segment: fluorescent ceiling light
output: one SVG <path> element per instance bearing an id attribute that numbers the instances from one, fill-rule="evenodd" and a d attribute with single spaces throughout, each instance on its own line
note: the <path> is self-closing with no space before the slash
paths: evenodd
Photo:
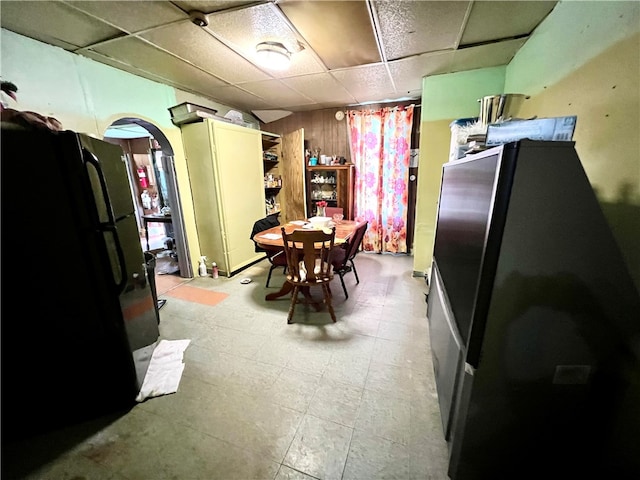
<path id="1" fill-rule="evenodd" d="M 282 43 L 268 41 L 259 43 L 256 47 L 256 52 L 259 63 L 266 68 L 277 70 L 284 70 L 289 67 L 291 54 Z"/>

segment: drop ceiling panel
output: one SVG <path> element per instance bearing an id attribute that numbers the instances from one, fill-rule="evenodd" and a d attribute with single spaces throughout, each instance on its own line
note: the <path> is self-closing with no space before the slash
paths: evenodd
<path id="1" fill-rule="evenodd" d="M 454 56 L 454 51 L 453 51 L 426 54 L 389 62 L 389 68 L 394 81 L 397 92 L 409 95 L 411 91 L 421 91 L 422 87 L 422 78 L 429 75 L 439 74 L 448 71 L 453 60 Z"/>
<path id="2" fill-rule="evenodd" d="M 523 35 L 529 35 L 533 30 L 548 14 L 554 7 L 557 2 L 553 1 L 520 1 L 516 2 L 496 1 L 476 1 L 473 5 L 470 17 L 461 40 L 461 45 L 466 45 Z M 504 21 L 496 21 L 502 19 Z"/>
<path id="3" fill-rule="evenodd" d="M 273 108 L 275 105 L 271 102 L 251 94 L 237 87 L 231 86 L 223 86 L 212 89 L 212 94 L 213 98 L 226 105 L 249 111 L 255 107 L 259 109 L 264 109 Z"/>
<path id="4" fill-rule="evenodd" d="M 218 11 L 237 8 L 241 6 L 254 4 L 254 1 L 220 0 L 214 0 L 210 1 L 173 1 L 172 3 L 184 11 L 187 12 L 194 10 L 202 12 L 206 14 Z"/>
<path id="5" fill-rule="evenodd" d="M 276 78 L 284 78 L 292 76 L 304 75 L 325 72 L 326 70 L 323 65 L 319 62 L 310 50 L 306 49 L 291 55 L 291 62 L 289 68 L 284 71 L 273 70 L 268 72 L 271 75 Z M 249 57 L 255 61 L 255 52 Z"/>
<path id="6" fill-rule="evenodd" d="M 345 107 L 345 105 L 337 105 L 332 103 L 330 104 L 314 104 L 317 106 L 311 105 L 305 105 L 298 107 L 296 107 L 295 111 L 298 112 L 312 112 L 320 109 L 340 107 L 341 108 Z"/>
<path id="7" fill-rule="evenodd" d="M 206 73 L 199 69 L 145 43 L 141 40 L 130 37 L 125 39 L 118 40 L 95 47 L 94 50 L 100 54 L 116 58 L 140 69 L 166 79 L 172 79 L 174 83 L 199 92 L 206 92 L 212 87 L 224 85 L 222 81 Z"/>
<path id="8" fill-rule="evenodd" d="M 466 70 L 499 66 L 508 64 L 518 50 L 526 42 L 525 37 L 504 42 L 500 42 L 462 49 L 456 50 L 453 55 L 453 59 L 449 69 L 452 71 L 459 71 Z"/>
<path id="9" fill-rule="evenodd" d="M 466 14 L 470 1 L 413 1 L 401 2 L 391 0 L 374 2 L 382 34 L 384 50 L 388 61 L 416 54 L 455 48 L 463 27 Z"/>
<path id="10" fill-rule="evenodd" d="M 278 106 L 285 108 L 292 106 L 314 103 L 312 99 L 308 98 L 286 86 L 278 80 L 267 80 L 269 81 L 253 82 L 240 85 L 244 89 L 264 99 L 273 106 Z"/>
<path id="11" fill-rule="evenodd" d="M 448 73 L 507 64 L 533 31 L 558 3 L 553 1 L 510 0 L 504 1 L 483 0 L 437 1 L 359 0 L 337 1 L 257 0 L 161 1 L 157 0 L 79 1 L 62 0 L 30 1 L 0 0 L 0 25 L 5 29 L 77 53 L 122 70 L 243 110 L 280 109 L 303 111 L 363 103 L 379 103 L 409 96 L 420 97 L 423 76 Z M 261 41 L 280 41 L 292 52 L 290 69 L 276 72 L 258 64 L 254 47 Z M 202 10 L 210 24 L 205 27 L 197 27 L 188 19 L 190 10 Z"/>
<path id="12" fill-rule="evenodd" d="M 30 1 L 2 1 L 0 5 L 2 26 L 11 30 L 41 41 L 63 47 L 71 50 L 122 35 L 121 31 L 108 25 L 65 4 L 60 2 Z"/>
<path id="13" fill-rule="evenodd" d="M 255 58 L 255 47 L 257 43 L 267 41 L 278 41 L 282 43 L 292 52 L 296 47 L 298 40 L 289 26 L 270 4 L 261 4 L 241 10 L 217 13 L 209 16 L 210 23 L 209 27 L 219 35 L 227 42 L 231 44 L 245 56 Z"/>
<path id="14" fill-rule="evenodd" d="M 188 61 L 195 65 L 199 65 L 202 69 L 219 77 L 229 83 L 235 83 L 269 79 L 270 77 L 250 63 L 242 58 L 203 29 L 194 25 L 189 20 L 188 24 L 175 24 L 148 32 L 139 36 L 164 49 L 172 51 L 175 55 Z"/>
<path id="15" fill-rule="evenodd" d="M 102 19 L 106 22 L 127 32 L 137 32 L 158 26 L 188 18 L 186 14 L 170 2 L 162 1 L 146 1 L 142 2 L 128 1 L 70 1 L 69 5 Z"/>
<path id="16" fill-rule="evenodd" d="M 164 78 L 153 74 L 149 72 L 141 72 L 141 70 L 135 66 L 130 65 L 109 57 L 103 55 L 91 50 L 84 50 L 79 53 L 83 56 L 93 60 L 118 69 L 147 79 L 153 81 L 166 84 L 172 86 L 178 86 Z"/>
<path id="17" fill-rule="evenodd" d="M 355 98 L 329 73 L 322 73 L 313 75 L 294 77 L 282 80 L 283 83 L 319 103 L 329 102 L 347 104 L 356 102 Z"/>
<path id="18" fill-rule="evenodd" d="M 218 13 L 209 16 L 210 24 L 208 28 L 221 37 L 222 41 L 230 46 L 244 57 L 253 62 L 257 62 L 256 45 L 261 42 L 274 41 L 282 43 L 292 53 L 290 68 L 285 72 L 272 71 L 269 73 L 276 77 L 293 76 L 303 74 L 317 73 L 325 70 L 310 50 L 306 49 L 300 50 L 298 37 L 273 4 L 267 3 L 240 10 Z"/>
<path id="19" fill-rule="evenodd" d="M 283 12 L 318 55 L 328 69 L 335 69 L 380 62 L 381 58 L 379 52 L 366 3 L 361 1 L 336 1 L 304 2 L 286 0 L 278 4 Z M 319 22 L 328 27 L 319 29 Z"/>
<path id="20" fill-rule="evenodd" d="M 332 73 L 339 82 L 343 84 L 350 94 L 354 96 L 358 102 L 362 102 L 364 98 L 388 98 L 389 95 L 394 95 L 394 89 L 384 64 L 378 64 L 369 66 L 334 71 Z"/>

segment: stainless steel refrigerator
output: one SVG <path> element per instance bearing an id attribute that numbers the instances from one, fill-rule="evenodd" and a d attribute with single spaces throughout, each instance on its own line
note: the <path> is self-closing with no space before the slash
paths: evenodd
<path id="1" fill-rule="evenodd" d="M 2 225 L 2 426 L 3 440 L 22 436 L 125 410 L 134 404 L 159 335 L 159 317 L 147 273 L 148 267 L 142 250 L 124 155 L 120 147 L 79 133 L 28 129 L 3 124 L 1 135 Z"/>
<path id="2" fill-rule="evenodd" d="M 454 480 L 498 478 L 640 478 L 638 443 L 640 436 L 640 296 L 572 143 L 521 140 L 447 163 L 443 168 L 428 307 L 431 347 L 444 435 L 450 448 L 449 476 Z"/>

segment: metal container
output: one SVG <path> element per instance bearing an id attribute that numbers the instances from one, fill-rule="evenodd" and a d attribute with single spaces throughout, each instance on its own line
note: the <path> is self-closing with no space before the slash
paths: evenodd
<path id="1" fill-rule="evenodd" d="M 177 126 L 184 124 L 203 121 L 204 118 L 208 118 L 217 119 L 223 121 L 230 122 L 230 120 L 216 115 L 217 110 L 189 103 L 183 103 L 169 108 L 172 123 Z"/>
<path id="2" fill-rule="evenodd" d="M 481 104 L 479 120 L 484 125 L 495 123 L 500 120 L 505 120 L 511 117 L 513 113 L 517 112 L 524 100 L 531 97 L 523 94 L 502 94 L 498 95 L 485 96 L 477 101 Z"/>
<path id="3" fill-rule="evenodd" d="M 198 112 L 204 112 L 214 116 L 217 112 L 217 110 L 210 108 L 186 102 L 169 108 L 170 113 L 172 117 L 178 117 L 186 115 L 191 113 Z"/>

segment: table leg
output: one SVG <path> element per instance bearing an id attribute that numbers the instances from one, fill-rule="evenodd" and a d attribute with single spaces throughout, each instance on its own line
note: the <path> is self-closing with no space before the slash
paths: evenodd
<path id="1" fill-rule="evenodd" d="M 291 293 L 293 289 L 293 288 L 292 284 L 287 281 L 285 281 L 279 291 L 267 294 L 265 298 L 268 301 L 277 299 Z"/>
<path id="2" fill-rule="evenodd" d="M 277 299 L 291 293 L 293 290 L 293 285 L 285 281 L 283 285 L 279 291 L 271 293 L 265 296 L 265 300 L 269 301 Z M 307 301 L 306 303 L 314 305 L 316 311 L 320 311 L 322 307 L 320 303 L 314 301 L 310 294 L 310 287 L 302 287 L 300 291 L 303 295 Z"/>

